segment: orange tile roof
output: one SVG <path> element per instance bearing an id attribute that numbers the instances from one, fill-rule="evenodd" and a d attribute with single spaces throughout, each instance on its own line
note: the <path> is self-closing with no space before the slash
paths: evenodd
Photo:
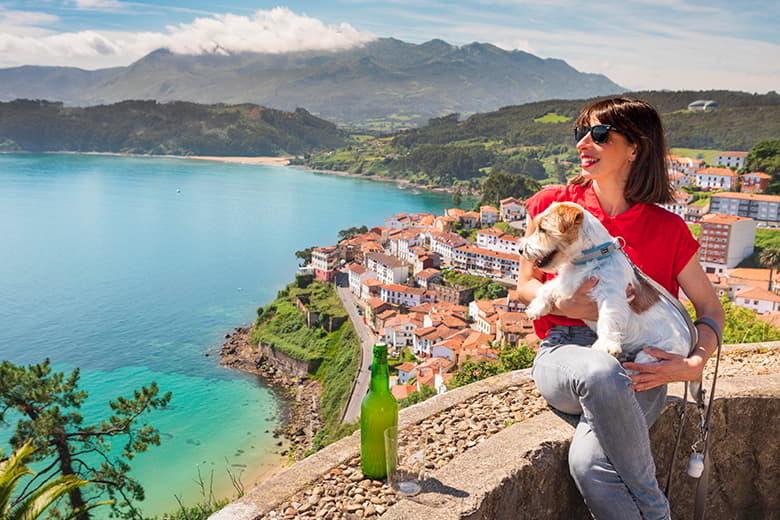
<path id="1" fill-rule="evenodd" d="M 723 151 L 719 153 L 719 156 L 744 157 L 747 157 L 748 153 L 749 152 L 735 151 Z"/>
<path id="2" fill-rule="evenodd" d="M 380 307 L 385 306 L 390 305 L 380 299 L 375 297 L 374 297 L 367 299 L 366 304 L 373 309 L 382 308 Z"/>
<path id="3" fill-rule="evenodd" d="M 738 174 L 732 170 L 728 168 L 718 167 L 709 167 L 698 170 L 696 173 L 698 175 L 723 176 L 732 177 L 738 177 Z"/>
<path id="4" fill-rule="evenodd" d="M 729 192 L 724 192 L 718 193 L 712 195 L 713 198 L 726 198 L 746 200 L 751 200 L 769 202 L 780 202 L 780 196 L 776 195 L 754 194 L 749 193 Z"/>
<path id="5" fill-rule="evenodd" d="M 362 284 L 368 287 L 379 286 L 383 285 L 381 281 L 375 278 L 370 278 L 362 280 Z"/>
<path id="6" fill-rule="evenodd" d="M 519 199 L 512 197 L 508 197 L 506 198 L 501 200 L 500 203 L 502 205 L 513 203 L 522 205 L 523 201 Z"/>
<path id="7" fill-rule="evenodd" d="M 429 279 L 433 277 L 441 275 L 441 271 L 437 269 L 433 268 L 426 268 L 416 274 L 415 277 L 423 279 Z"/>
<path id="8" fill-rule="evenodd" d="M 419 288 L 415 288 L 403 285 L 397 284 L 384 284 L 381 288 L 390 291 L 403 293 L 417 295 L 421 295 L 425 293 L 425 289 Z"/>
<path id="9" fill-rule="evenodd" d="M 519 255 L 500 252 L 490 250 L 476 246 L 470 245 L 463 245 L 456 248 L 460 251 L 489 257 L 502 259 L 514 261 L 519 262 L 521 257 Z"/>
<path id="10" fill-rule="evenodd" d="M 366 268 L 359 264 L 355 263 L 351 263 L 347 266 L 348 270 L 349 270 L 358 274 L 362 274 L 366 272 L 367 272 Z"/>
<path id="11" fill-rule="evenodd" d="M 743 177 L 755 177 L 763 179 L 771 179 L 772 177 L 766 173 L 764 172 L 751 172 L 743 174 Z"/>
<path id="12" fill-rule="evenodd" d="M 716 213 L 710 213 L 702 216 L 702 223 L 713 224 L 725 224 L 729 225 L 735 222 L 742 221 L 753 220 L 752 218 L 746 217 L 742 217 L 733 215 Z"/>
<path id="13" fill-rule="evenodd" d="M 776 302 L 780 302 L 780 296 L 779 296 L 773 292 L 757 287 L 753 287 L 739 292 L 734 296 L 749 299 L 767 301 Z"/>
<path id="14" fill-rule="evenodd" d="M 446 212 L 446 216 L 455 217 L 459 217 L 463 216 L 466 212 L 462 209 L 458 208 L 449 208 L 445 210 Z"/>
<path id="15" fill-rule="evenodd" d="M 397 384 L 391 387 L 391 392 L 392 394 L 398 401 L 407 397 L 412 393 L 416 391 L 416 385 L 401 385 Z"/>
<path id="16" fill-rule="evenodd" d="M 400 372 L 402 371 L 405 372 L 409 372 L 415 369 L 416 367 L 415 363 L 410 362 L 406 362 L 404 363 L 399 365 L 395 368 Z"/>
<path id="17" fill-rule="evenodd" d="M 498 209 L 492 206 L 488 206 L 490 205 L 486 206 L 481 206 L 480 209 L 481 212 L 487 212 L 498 213 Z"/>
<path id="18" fill-rule="evenodd" d="M 725 271 L 730 278 L 747 279 L 745 280 L 762 281 L 768 283 L 769 279 L 770 270 L 761 268 L 736 268 Z M 780 281 L 780 271 L 774 271 L 773 278 L 774 281 Z"/>

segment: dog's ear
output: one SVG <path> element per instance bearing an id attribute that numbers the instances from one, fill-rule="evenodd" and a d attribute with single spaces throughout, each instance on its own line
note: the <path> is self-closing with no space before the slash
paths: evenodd
<path id="1" fill-rule="evenodd" d="M 584 215 L 581 209 L 573 205 L 565 204 L 561 204 L 556 208 L 557 224 L 559 232 L 564 235 L 578 229 L 584 220 Z"/>

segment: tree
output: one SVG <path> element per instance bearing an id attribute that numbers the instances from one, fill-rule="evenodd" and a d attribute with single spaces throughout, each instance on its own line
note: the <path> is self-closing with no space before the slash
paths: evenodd
<path id="1" fill-rule="evenodd" d="M 452 201 L 454 206 L 459 207 L 462 203 L 462 196 L 461 191 L 458 187 L 454 192 Z"/>
<path id="2" fill-rule="evenodd" d="M 23 476 L 35 474 L 23 464 L 35 450 L 28 441 L 12 454 L 8 459 L 4 459 L 2 450 L 0 450 L 0 518 L 7 520 L 31 520 L 37 518 L 49 507 L 57 501 L 60 497 L 74 489 L 88 484 L 90 482 L 81 480 L 73 476 L 63 476 L 47 483 L 39 488 L 33 493 L 24 498 L 16 496 L 15 500 L 11 498 L 17 494 L 16 487 Z M 108 504 L 109 502 L 90 504 L 90 508 Z"/>
<path id="3" fill-rule="evenodd" d="M 301 260 L 300 266 L 304 266 L 310 264 L 312 258 L 312 254 L 314 247 L 310 247 L 305 249 L 301 250 L 295 252 L 295 257 Z"/>
<path id="4" fill-rule="evenodd" d="M 339 231 L 338 234 L 339 240 L 345 240 L 353 237 L 359 234 L 365 233 L 369 232 L 367 226 L 363 225 L 358 227 L 352 227 Z"/>
<path id="5" fill-rule="evenodd" d="M 498 358 L 501 365 L 504 370 L 509 371 L 524 369 L 532 366 L 535 355 L 535 351 L 523 343 L 515 347 L 511 345 L 504 345 L 499 352 Z"/>
<path id="6" fill-rule="evenodd" d="M 109 402 L 111 414 L 97 424 L 86 424 L 80 410 L 89 395 L 79 388 L 80 373 L 79 368 L 68 374 L 53 371 L 48 359 L 41 363 L 23 367 L 4 361 L 0 364 L 0 423 L 7 424 L 8 415 L 18 419 L 10 443 L 16 449 L 20 449 L 28 440 L 36 450 L 31 456 L 32 461 L 42 461 L 48 465 L 26 484 L 17 500 L 24 500 L 36 494 L 58 476 L 92 481 L 93 485 L 88 488 L 76 487 L 68 490 L 67 494 L 74 517 L 80 520 L 89 520 L 89 505 L 102 496 L 116 501 L 111 506 L 115 515 L 124 518 L 143 518 L 133 502 L 144 500 L 144 490 L 139 482 L 128 476 L 130 462 L 135 455 L 146 451 L 151 446 L 160 444 L 159 431 L 147 423 L 137 424 L 145 413 L 168 407 L 171 397 L 170 393 L 161 395 L 155 382 L 134 392 L 132 397 L 119 397 Z M 122 440 L 121 452 L 112 451 L 112 439 Z"/>
<path id="7" fill-rule="evenodd" d="M 768 191 L 771 193 L 780 193 L 780 139 L 762 141 L 757 143 L 753 146 L 748 155 L 746 161 L 746 169 L 750 171 L 763 171 L 772 177 Z"/>
<path id="8" fill-rule="evenodd" d="M 541 187 L 538 182 L 521 175 L 512 175 L 504 173 L 491 173 L 484 181 L 482 185 L 482 204 L 498 205 L 501 200 L 508 197 L 526 198 L 539 190 Z"/>
<path id="9" fill-rule="evenodd" d="M 774 271 L 780 268 L 780 249 L 774 248 L 766 248 L 760 253 L 759 262 L 765 267 L 769 268 L 770 272 L 768 284 L 768 290 L 771 291 L 773 286 L 773 277 Z"/>

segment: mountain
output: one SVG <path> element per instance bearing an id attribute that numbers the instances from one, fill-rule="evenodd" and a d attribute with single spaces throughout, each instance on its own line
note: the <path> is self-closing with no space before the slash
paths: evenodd
<path id="1" fill-rule="evenodd" d="M 242 53 L 225 55 L 182 55 L 158 49 L 129 66 L 92 71 L 71 68 L 26 66 L 0 70 L 0 100 L 35 98 L 61 101 L 69 105 L 96 105 L 131 99 L 153 99 L 162 102 L 180 100 L 202 103 L 252 103 L 284 110 L 302 107 L 319 116 L 341 124 L 381 127 L 417 126 L 430 118 L 454 112 L 466 114 L 495 110 L 503 106 L 549 99 L 577 99 L 622 92 L 622 88 L 601 74 L 581 73 L 559 59 L 542 59 L 522 51 L 506 51 L 490 44 L 474 43 L 463 46 L 453 46 L 441 40 L 413 44 L 390 38 L 383 38 L 343 51 L 314 51 L 279 54 Z"/>
<path id="2" fill-rule="evenodd" d="M 104 152 L 183 155 L 272 156 L 310 152 L 324 147 L 333 148 L 346 144 L 346 134 L 331 123 L 312 115 L 304 109 L 286 112 L 250 104 L 234 105 L 202 105 L 186 102 L 158 103 L 154 101 L 125 101 L 117 104 L 88 107 L 66 107 L 60 102 L 18 100 L 0 104 L 0 150 L 41 152 L 49 151 Z"/>

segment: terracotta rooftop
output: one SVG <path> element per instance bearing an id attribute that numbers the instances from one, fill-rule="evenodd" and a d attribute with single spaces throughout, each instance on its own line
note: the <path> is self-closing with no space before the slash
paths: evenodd
<path id="1" fill-rule="evenodd" d="M 702 219 L 702 223 L 713 224 L 725 224 L 729 225 L 741 221 L 748 221 L 754 219 L 747 217 L 742 217 L 733 215 L 716 213 L 711 213 L 703 216 Z"/>
<path id="2" fill-rule="evenodd" d="M 377 252 L 367 253 L 366 257 L 386 266 L 393 268 L 399 267 L 403 267 L 406 265 L 400 260 L 392 256 Z"/>
<path id="3" fill-rule="evenodd" d="M 780 296 L 763 288 L 754 287 L 739 292 L 734 296 L 749 299 L 776 302 L 780 302 Z"/>
<path id="4" fill-rule="evenodd" d="M 738 175 L 732 170 L 728 168 L 718 167 L 709 167 L 698 170 L 696 173 L 698 175 L 723 176 L 732 177 L 738 177 Z"/>

